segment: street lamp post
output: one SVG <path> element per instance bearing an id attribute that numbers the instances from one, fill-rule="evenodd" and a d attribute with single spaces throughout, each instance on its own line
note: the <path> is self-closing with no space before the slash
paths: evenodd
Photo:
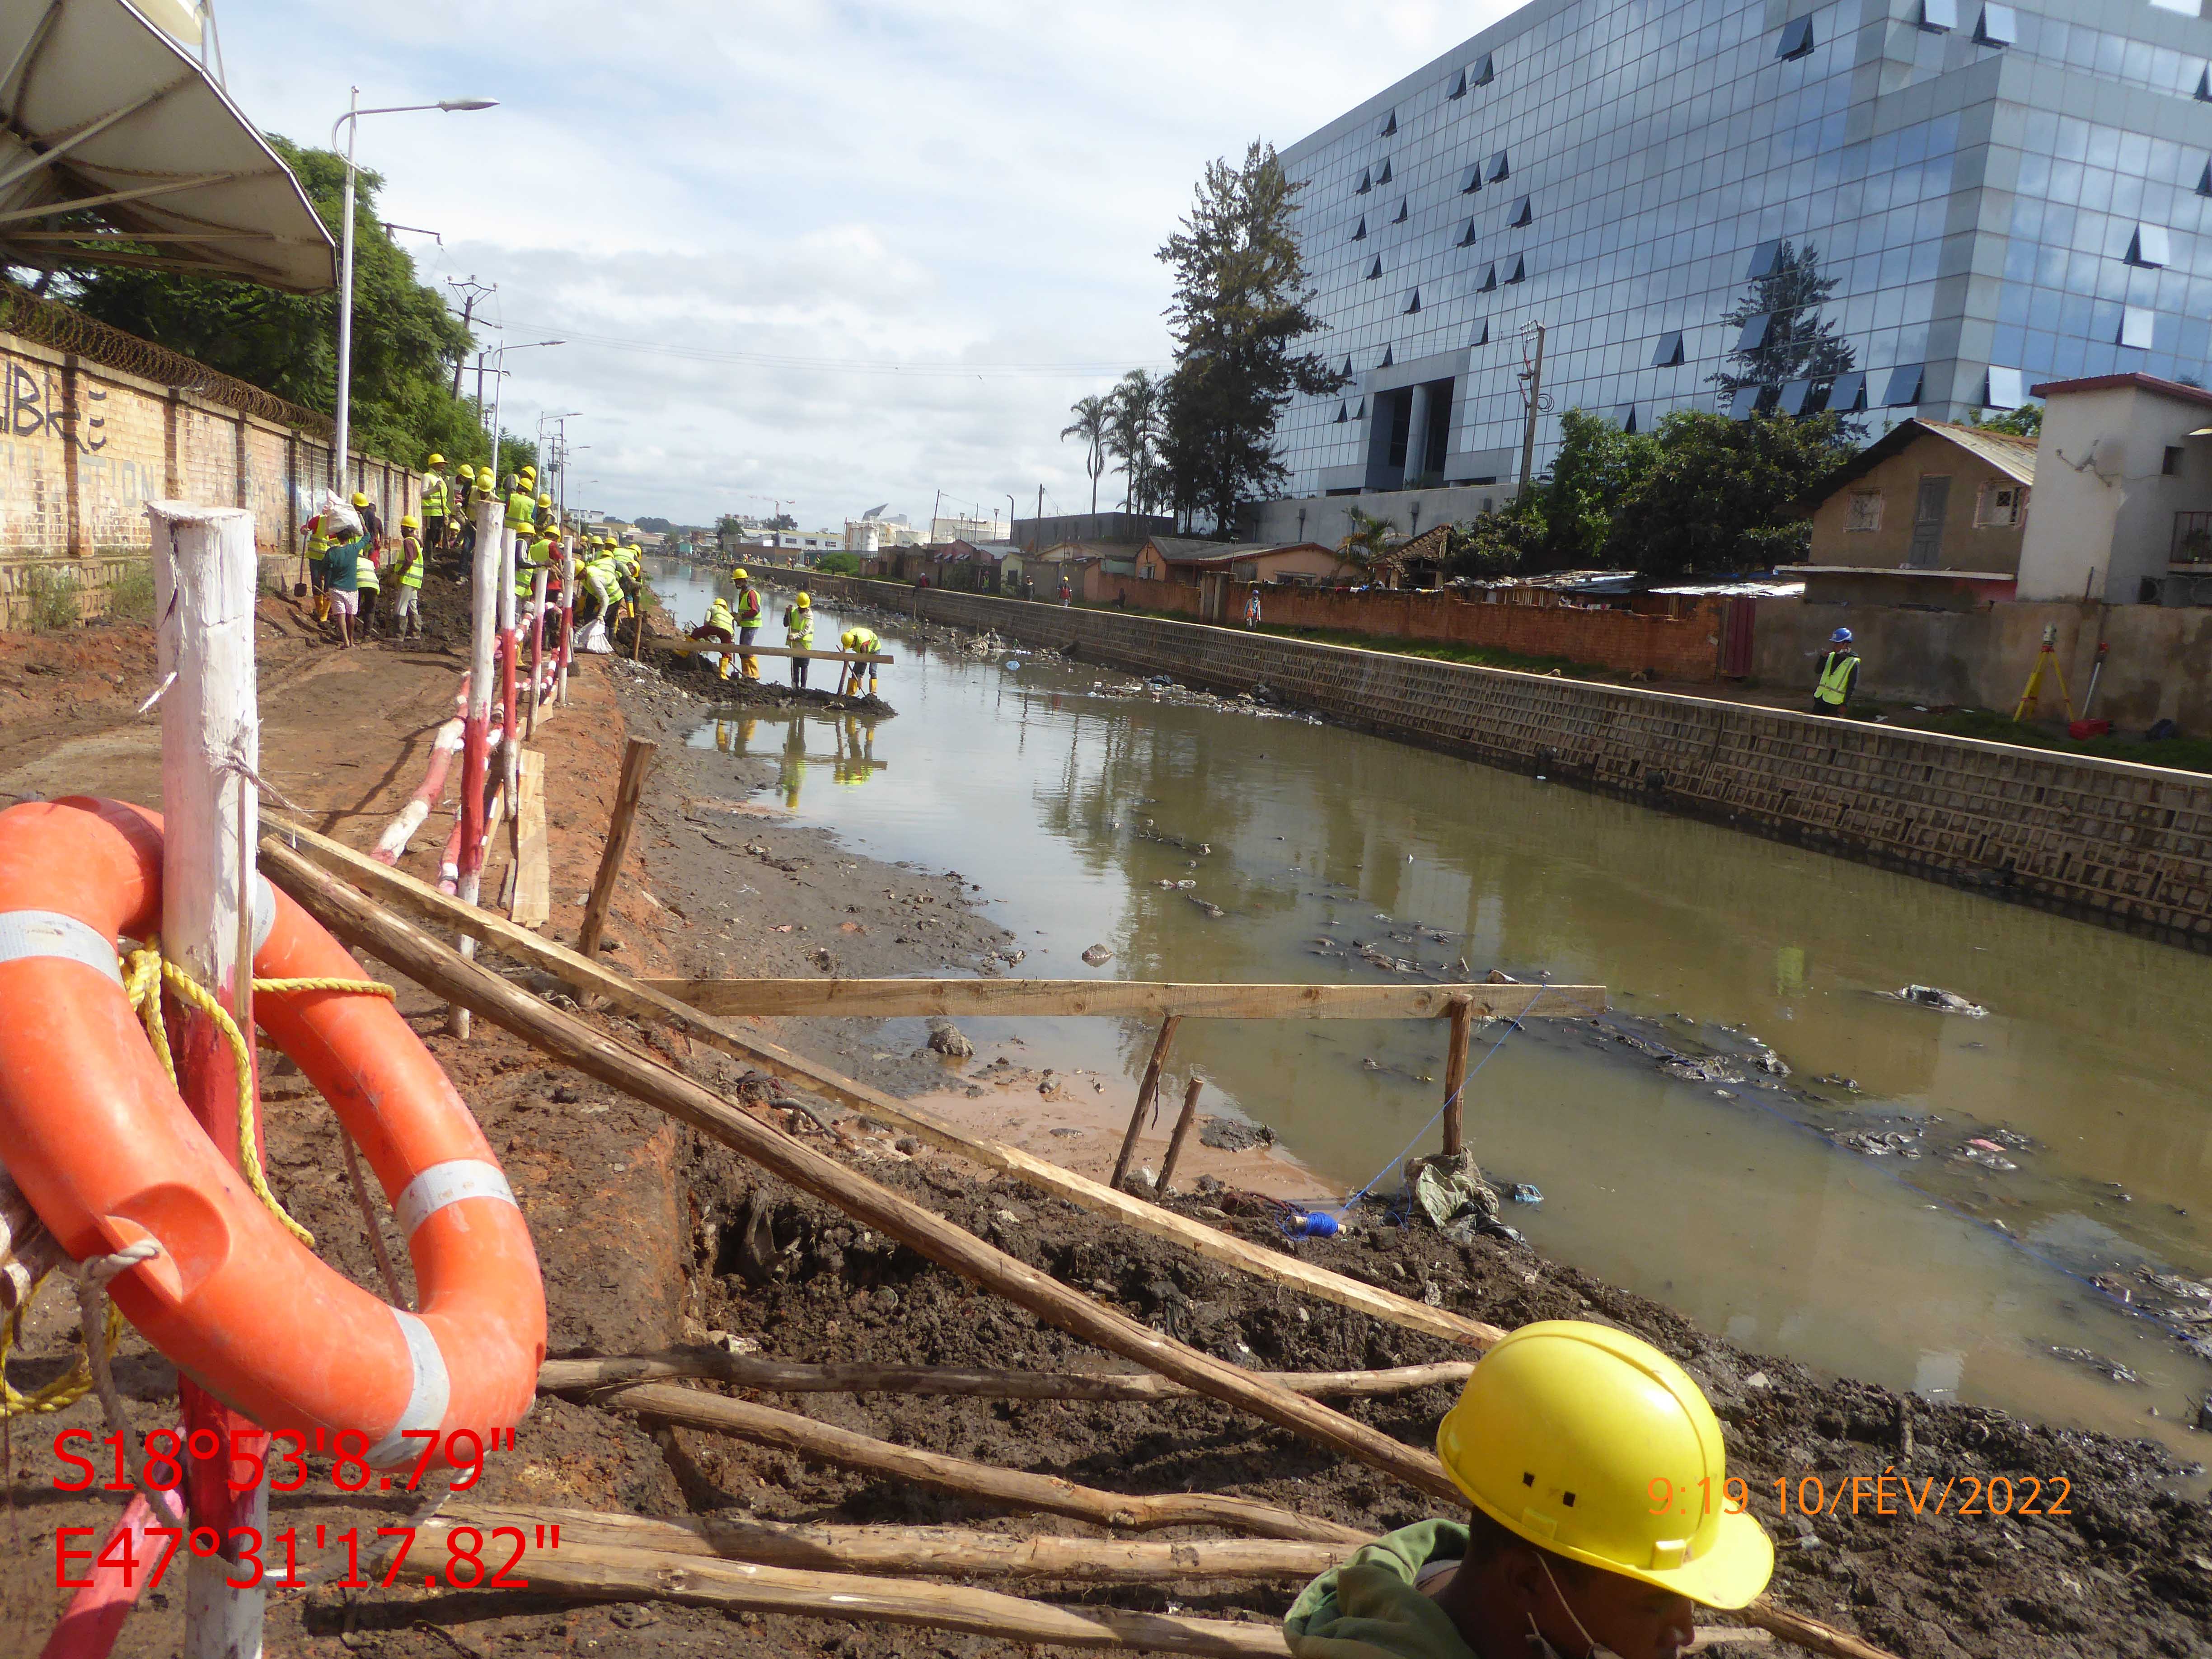
<path id="1" fill-rule="evenodd" d="M 567 343 L 558 338 L 512 345 L 502 344 L 488 353 L 499 360 L 494 370 L 494 398 L 491 414 L 491 463 L 495 477 L 500 470 L 501 413 L 505 374 L 503 357 L 507 351 L 558 346 Z"/>
<path id="2" fill-rule="evenodd" d="M 477 111 L 496 106 L 497 100 L 458 99 L 419 105 L 362 109 L 358 103 L 359 88 L 351 88 L 351 107 L 332 125 L 331 146 L 337 148 L 339 128 L 346 128 L 344 187 L 336 398 L 336 431 L 333 461 L 341 489 L 348 480 L 348 468 L 356 173 L 355 149 L 359 118 L 365 115 L 434 110 L 447 112 Z"/>

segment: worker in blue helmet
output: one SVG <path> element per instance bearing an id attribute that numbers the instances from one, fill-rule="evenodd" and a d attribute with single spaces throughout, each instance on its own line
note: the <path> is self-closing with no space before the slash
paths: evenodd
<path id="1" fill-rule="evenodd" d="M 1853 633 L 1847 628 L 1838 628 L 1832 634 L 1829 651 L 1820 658 L 1817 670 L 1813 713 L 1834 716 L 1844 716 L 1859 674 L 1862 661 L 1853 647 Z"/>

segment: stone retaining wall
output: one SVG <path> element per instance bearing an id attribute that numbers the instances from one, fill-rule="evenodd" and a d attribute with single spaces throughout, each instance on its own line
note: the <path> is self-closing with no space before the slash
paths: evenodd
<path id="1" fill-rule="evenodd" d="M 1267 684 L 1286 702 L 1384 735 L 1629 796 L 1638 800 L 2179 940 L 2212 945 L 2212 778 L 2118 762 L 2059 755 L 1723 702 L 1294 641 L 1224 628 L 809 574 L 802 578 L 817 594 L 910 612 L 1129 669 L 1234 692 Z"/>

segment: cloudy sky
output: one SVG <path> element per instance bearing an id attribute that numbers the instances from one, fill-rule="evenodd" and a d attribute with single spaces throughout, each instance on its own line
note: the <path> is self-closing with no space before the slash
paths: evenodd
<path id="1" fill-rule="evenodd" d="M 569 343 L 511 355 L 504 425 L 531 434 L 539 414 L 577 410 L 570 503 L 701 523 L 783 499 L 805 527 L 836 525 L 883 501 L 921 523 L 943 489 L 946 510 L 1035 509 L 1085 511 L 1091 495 L 1078 447 L 1057 441 L 1070 403 L 1138 364 L 1164 366 L 1166 270 L 1154 258 L 1208 158 L 1238 154 L 1255 135 L 1285 146 L 1510 10 L 1505 0 L 1375 0 L 1355 9 L 1317 0 L 1121 0 L 1110 6 L 1012 4 L 1006 0 L 218 0 L 230 94 L 253 121 L 298 141 L 325 143 L 355 83 L 366 106 L 486 95 L 502 106 L 479 114 L 388 114 L 361 123 L 361 161 L 387 174 L 383 216 L 441 236 L 401 234 L 426 279 L 495 282 L 493 341 Z"/>

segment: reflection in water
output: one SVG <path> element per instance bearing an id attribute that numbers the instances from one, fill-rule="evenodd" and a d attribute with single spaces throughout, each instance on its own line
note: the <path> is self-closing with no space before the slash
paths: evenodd
<path id="1" fill-rule="evenodd" d="M 829 755 L 807 752 L 810 716 L 800 712 L 778 713 L 769 717 L 771 726 L 783 728 L 780 745 L 772 751 L 778 766 L 777 788 L 787 807 L 795 811 L 800 805 L 806 766 L 828 765 L 837 785 L 859 786 L 889 769 L 889 763 L 874 756 L 877 720 L 848 714 L 839 716 L 812 715 L 812 723 L 825 732 L 833 750 Z M 738 758 L 770 754 L 760 745 L 761 715 L 749 714 L 717 720 L 690 734 L 689 746 L 714 748 Z"/>
<path id="2" fill-rule="evenodd" d="M 1883 1382 L 2194 1448 L 2182 1428 L 2209 1372 L 2167 1333 L 2113 1306 L 2086 1276 L 2153 1265 L 2201 1280 L 2212 1270 L 2212 1128 L 2200 1081 L 2212 1068 L 2212 958 L 1336 728 L 1105 694 L 1128 677 L 1088 666 L 976 662 L 901 641 L 897 720 L 854 734 L 817 716 L 761 718 L 786 800 L 875 856 L 970 873 L 1042 976 L 1377 982 L 1362 947 L 1433 974 L 1457 965 L 1605 986 L 1638 1030 L 1717 1039 L 1730 1027 L 1764 1038 L 1792 1069 L 1789 1094 L 1671 1074 L 1588 1027 L 1538 1020 L 1506 1042 L 1469 1091 L 1468 1138 L 1492 1173 L 1541 1187 L 1547 1202 L 1513 1217 L 1537 1246 L 1753 1346 Z M 1365 1183 L 1436 1113 L 1444 1033 L 1432 1023 L 1191 1021 L 1179 1033 L 1167 1097 L 1192 1073 L 1276 1131 L 1336 1194 Z M 1133 1021 L 963 1020 L 979 1043 L 1017 1036 L 1064 1067 L 1141 1071 L 1152 1034 Z M 2012 1129 L 2036 1143 L 1996 1166 L 1845 1151 L 1826 1136 L 1875 1111 L 1938 1139 Z M 896 787 L 798 792 L 799 774 L 823 762 L 848 772 L 896 763 Z M 1972 1020 L 1899 1003 L 1905 983 L 1940 984 L 1991 1009 Z M 2143 1376 L 2135 1388 L 2053 1357 L 2052 1346 L 2093 1350 Z M 661 581 L 679 608 L 702 590 Z M 1097 943 L 1113 957 L 1094 969 L 1079 954 Z"/>

